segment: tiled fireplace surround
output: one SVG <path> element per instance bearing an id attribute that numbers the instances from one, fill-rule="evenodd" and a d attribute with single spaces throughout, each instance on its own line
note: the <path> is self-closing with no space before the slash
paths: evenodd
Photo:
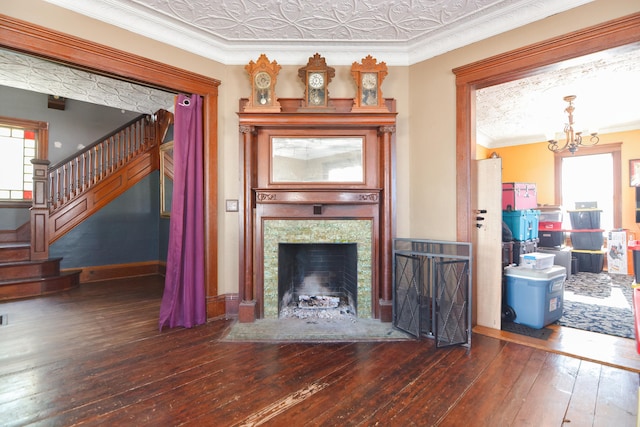
<path id="1" fill-rule="evenodd" d="M 278 318 L 280 296 L 278 290 L 278 261 L 279 245 L 283 243 L 355 243 L 357 247 L 357 317 L 368 318 L 372 317 L 372 256 L 373 252 L 372 237 L 372 221 L 368 219 L 287 220 L 281 219 L 273 219 L 263 221 L 263 241 L 264 267 L 263 294 L 264 318 Z"/>
<path id="2" fill-rule="evenodd" d="M 242 112 L 245 100 L 241 100 L 239 117 L 243 176 L 243 192 L 240 211 L 241 230 L 239 298 L 238 318 L 240 322 L 252 322 L 258 318 L 278 318 L 278 247 L 280 243 L 355 243 L 357 247 L 357 316 L 361 318 L 375 318 L 387 322 L 392 321 L 391 261 L 393 226 L 393 193 L 394 173 L 393 148 L 395 132 L 395 100 L 387 100 L 387 111 L 351 112 L 352 99 L 331 99 L 331 111 L 300 112 L 300 99 L 279 99 L 282 109 L 280 113 Z M 271 179 L 271 167 L 270 138 L 286 133 L 300 137 L 313 137 L 355 135 L 362 137 L 365 142 L 363 157 L 365 176 L 363 183 L 327 184 L 289 183 L 285 184 L 273 183 Z"/>

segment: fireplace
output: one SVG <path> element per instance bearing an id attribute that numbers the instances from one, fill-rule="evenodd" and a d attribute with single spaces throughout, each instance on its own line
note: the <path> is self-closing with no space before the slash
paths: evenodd
<path id="1" fill-rule="evenodd" d="M 298 219 L 292 220 L 268 219 L 263 221 L 263 260 L 264 270 L 263 301 L 265 318 L 280 318 L 285 295 L 289 290 L 292 298 L 296 297 L 306 277 L 307 290 L 315 284 L 329 289 L 334 296 L 341 296 L 349 300 L 357 317 L 372 318 L 372 294 L 374 290 L 372 275 L 372 221 L 357 219 Z M 346 310 L 343 304 L 339 309 Z"/>
<path id="2" fill-rule="evenodd" d="M 279 318 L 335 318 L 354 317 L 357 312 L 357 243 L 280 243 L 278 254 L 278 286 Z"/>
<path id="3" fill-rule="evenodd" d="M 278 319 L 284 301 L 307 294 L 298 290 L 305 278 L 328 287 L 343 300 L 358 318 L 375 318 L 388 323 L 392 318 L 391 254 L 394 223 L 394 170 L 393 151 L 396 117 L 395 100 L 385 99 L 386 110 L 352 111 L 353 99 L 330 99 L 331 110 L 319 112 L 299 109 L 301 100 L 297 98 L 279 98 L 281 112 L 242 111 L 247 99 L 240 100 L 239 127 L 242 147 L 243 181 L 240 208 L 240 268 L 238 317 L 240 322 L 251 322 L 260 318 Z M 281 263 L 280 258 L 289 256 L 294 247 L 298 250 L 309 247 L 345 251 L 338 257 L 350 260 L 349 266 L 335 265 L 309 274 L 300 272 L 301 266 L 293 267 L 295 271 L 282 273 L 281 269 L 291 269 L 289 261 Z M 347 283 L 333 284 L 336 276 L 354 277 Z"/>

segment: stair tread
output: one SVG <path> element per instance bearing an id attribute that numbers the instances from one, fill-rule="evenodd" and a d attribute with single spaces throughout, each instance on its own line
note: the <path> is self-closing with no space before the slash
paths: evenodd
<path id="1" fill-rule="evenodd" d="M 22 283 L 31 283 L 39 281 L 44 281 L 56 279 L 69 276 L 78 275 L 82 272 L 81 268 L 76 270 L 66 270 L 57 275 L 53 276 L 40 277 L 20 278 L 5 280 L 0 280 L 0 286 L 8 285 L 12 285 Z"/>
<path id="2" fill-rule="evenodd" d="M 0 249 L 7 248 L 29 248 L 30 246 L 30 242 L 0 242 Z"/>
<path id="3" fill-rule="evenodd" d="M 30 265 L 34 265 L 52 262 L 58 262 L 63 259 L 61 258 L 47 258 L 49 259 L 39 260 L 30 260 L 14 261 L 0 262 L 0 268 L 3 267 L 19 266 Z"/>

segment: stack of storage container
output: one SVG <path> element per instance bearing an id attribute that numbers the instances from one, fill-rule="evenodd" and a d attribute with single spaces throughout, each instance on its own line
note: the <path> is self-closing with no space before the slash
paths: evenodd
<path id="1" fill-rule="evenodd" d="M 513 237 L 512 248 L 510 252 L 512 256 L 510 263 L 519 264 L 521 255 L 537 251 L 538 239 L 538 231 L 540 211 L 537 210 L 537 198 L 536 185 L 532 183 L 502 183 L 502 198 L 503 220 L 511 232 Z M 504 258 L 505 246 L 511 242 L 503 242 L 503 256 Z"/>
<path id="2" fill-rule="evenodd" d="M 568 211 L 572 228 L 570 233 L 572 248 L 572 256 L 577 259 L 578 267 L 578 271 L 598 273 L 603 270 L 606 251 L 602 249 L 604 242 L 604 230 L 600 228 L 600 217 L 602 211 L 595 208 L 586 207 Z"/>
<path id="3" fill-rule="evenodd" d="M 554 254 L 555 264 L 566 268 L 567 280 L 571 275 L 571 263 L 572 259 L 571 248 L 565 245 L 566 233 L 562 226 L 563 216 L 563 212 L 561 206 L 544 206 L 539 208 L 540 212 L 538 252 Z"/>

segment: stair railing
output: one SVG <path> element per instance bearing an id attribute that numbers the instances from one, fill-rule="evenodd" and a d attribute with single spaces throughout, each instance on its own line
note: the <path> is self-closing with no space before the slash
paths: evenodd
<path id="1" fill-rule="evenodd" d="M 80 151 L 50 167 L 48 171 L 49 195 L 49 208 L 51 213 L 78 197 L 98 182 L 110 175 L 141 153 L 145 152 L 156 145 L 156 135 L 155 117 L 151 115 L 141 115 L 124 125 L 105 137 L 91 144 Z"/>
<path id="2" fill-rule="evenodd" d="M 158 146 L 164 138 L 173 119 L 173 114 L 165 110 L 160 110 L 153 115 L 141 115 L 103 138 L 89 145 L 82 150 L 50 167 L 48 160 L 32 160 L 34 188 L 31 212 L 31 260 L 47 259 L 49 255 L 49 242 L 50 236 L 49 217 L 70 202 L 78 198 L 99 182 L 127 164 L 138 156 Z"/>

